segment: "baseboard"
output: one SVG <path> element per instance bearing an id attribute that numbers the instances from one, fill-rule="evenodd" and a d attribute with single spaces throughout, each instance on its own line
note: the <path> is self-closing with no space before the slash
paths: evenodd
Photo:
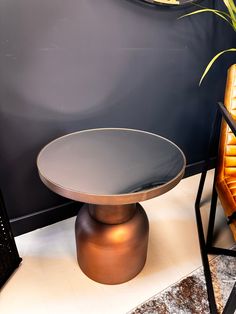
<path id="1" fill-rule="evenodd" d="M 203 160 L 198 162 L 190 164 L 187 165 L 185 171 L 184 178 L 200 173 L 203 171 L 205 164 L 205 160 Z M 209 169 L 211 169 L 215 167 L 216 163 L 216 157 L 212 157 L 209 162 L 208 170 Z"/>
<path id="2" fill-rule="evenodd" d="M 64 204 L 50 208 L 30 214 L 13 219 L 10 220 L 12 230 L 14 237 L 46 226 L 57 222 L 77 215 L 79 208 L 83 205 L 81 203 L 71 201 Z"/>

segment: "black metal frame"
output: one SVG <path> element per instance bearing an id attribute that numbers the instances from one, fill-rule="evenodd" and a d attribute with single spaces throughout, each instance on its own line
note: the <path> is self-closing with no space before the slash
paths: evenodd
<path id="1" fill-rule="evenodd" d="M 2 194 L 0 189 L 0 289 L 6 282 L 15 270 L 18 267 L 22 260 L 19 256 L 13 235 L 5 206 Z"/>
<path id="2" fill-rule="evenodd" d="M 212 245 L 213 239 L 214 227 L 216 211 L 217 199 L 217 192 L 215 186 L 215 176 L 213 183 L 210 211 L 206 241 L 205 239 L 201 215 L 200 208 L 201 202 L 201 198 L 203 190 L 207 172 L 209 167 L 209 161 L 213 147 L 213 145 L 220 123 L 219 123 L 223 118 L 229 126 L 236 137 L 236 121 L 233 120 L 230 114 L 222 103 L 218 103 L 217 111 L 210 138 L 208 155 L 207 155 L 205 163 L 204 168 L 201 175 L 199 186 L 195 203 L 195 210 L 201 255 L 203 266 L 207 289 L 210 312 L 213 314 L 218 314 L 217 307 L 214 292 L 210 267 L 208 259 L 208 254 L 218 254 L 223 255 L 232 256 L 236 257 L 236 251 L 231 250 L 222 248 L 216 247 Z M 223 311 L 223 314 L 233 314 L 236 309 L 236 283 L 235 283 Z"/>

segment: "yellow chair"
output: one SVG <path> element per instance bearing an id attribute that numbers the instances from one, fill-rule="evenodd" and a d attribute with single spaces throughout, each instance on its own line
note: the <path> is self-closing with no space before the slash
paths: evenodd
<path id="1" fill-rule="evenodd" d="M 224 119 L 221 126 L 221 133 L 219 145 L 218 164 L 217 168 L 216 185 L 216 189 L 227 218 L 235 240 L 236 242 L 236 138 L 231 129 Z M 228 73 L 226 87 L 224 104 L 226 109 L 228 110 L 234 120 L 236 117 L 236 63 L 229 68 Z"/>
<path id="2" fill-rule="evenodd" d="M 232 65 L 229 69 L 227 79 L 225 94 L 224 105 L 222 103 L 218 103 L 218 108 L 216 118 L 214 124 L 209 146 L 209 151 L 201 177 L 195 204 L 195 209 L 198 232 L 201 254 L 207 289 L 210 311 L 213 314 L 218 313 L 215 298 L 210 268 L 208 260 L 208 254 L 226 255 L 236 257 L 236 251 L 212 246 L 216 211 L 217 197 L 218 195 L 227 219 L 227 221 L 233 233 L 234 238 L 236 241 L 236 121 L 233 119 L 236 119 L 236 65 Z M 200 209 L 201 198 L 207 171 L 209 167 L 209 160 L 210 152 L 214 138 L 217 133 L 217 129 L 219 118 L 222 120 L 220 132 L 219 147 L 218 152 L 217 163 L 213 185 L 211 204 L 208 226 L 207 236 L 205 240 Z M 231 314 L 235 313 L 236 307 L 236 282 L 227 301 L 224 309 L 223 314 Z"/>

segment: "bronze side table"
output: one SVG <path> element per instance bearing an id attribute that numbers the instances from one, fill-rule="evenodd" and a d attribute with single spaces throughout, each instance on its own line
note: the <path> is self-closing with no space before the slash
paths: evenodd
<path id="1" fill-rule="evenodd" d="M 51 142 L 42 149 L 38 156 L 37 162 L 40 178 L 49 189 L 69 199 L 86 203 L 79 211 L 76 221 L 75 230 L 78 262 L 83 272 L 92 279 L 98 282 L 108 284 L 116 284 L 128 281 L 139 273 L 145 264 L 147 253 L 149 225 L 145 211 L 138 202 L 158 196 L 172 189 L 181 179 L 184 173 L 185 165 L 185 158 L 183 153 L 175 144 L 160 136 L 140 130 L 112 128 L 79 131 L 63 136 Z"/>

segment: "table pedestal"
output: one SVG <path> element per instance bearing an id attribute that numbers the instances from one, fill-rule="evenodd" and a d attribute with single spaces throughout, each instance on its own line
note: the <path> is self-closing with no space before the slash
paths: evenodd
<path id="1" fill-rule="evenodd" d="M 118 205 L 84 205 L 80 210 L 76 219 L 75 230 L 78 262 L 83 272 L 90 278 L 98 282 L 106 284 L 117 284 L 125 282 L 136 276 L 143 268 L 146 260 L 147 252 L 149 225 L 147 216 L 141 205 L 137 204 Z"/>

